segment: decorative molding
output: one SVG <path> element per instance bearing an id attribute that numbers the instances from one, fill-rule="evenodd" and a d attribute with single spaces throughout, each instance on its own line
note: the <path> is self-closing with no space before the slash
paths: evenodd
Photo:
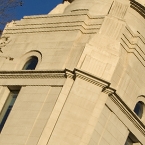
<path id="1" fill-rule="evenodd" d="M 100 28 L 104 18 L 104 16 L 97 16 L 97 17 L 88 15 L 88 12 L 83 12 L 79 13 L 75 12 L 74 13 L 59 15 L 49 15 L 33 16 L 23 17 L 25 18 L 20 21 L 16 22 L 13 27 L 9 27 L 5 28 L 4 34 L 6 35 L 9 34 L 13 34 L 30 33 L 34 33 L 43 32 L 43 33 L 63 31 L 74 31 L 78 30 L 85 34 L 93 34 L 98 32 Z M 69 19 L 67 18 L 67 21 L 65 21 L 65 17 L 69 17 L 71 18 Z M 53 23 L 53 18 L 56 18 L 54 22 Z M 41 24 L 39 20 L 39 19 L 41 19 Z M 71 19 L 72 16 L 74 18 L 72 19 Z M 31 19 L 30 23 L 29 20 L 29 19 Z M 58 16 L 58 20 L 57 18 Z"/>
<path id="2" fill-rule="evenodd" d="M 70 78 L 73 79 L 74 77 L 74 76 L 73 72 L 67 69 L 65 69 L 65 74 L 66 78 Z"/>
<path id="3" fill-rule="evenodd" d="M 105 17 L 106 16 L 99 15 L 101 16 L 97 15 L 99 16 L 90 16 L 92 15 L 88 14 L 88 11 L 82 11 L 78 13 L 76 11 L 76 13 L 62 14 L 53 14 L 43 15 L 29 16 L 24 16 L 23 20 L 24 19 L 31 19 L 42 18 L 46 18 L 59 17 L 72 16 L 79 16 L 86 15 L 91 19 L 99 19 L 97 18 L 101 19 Z"/>
<path id="4" fill-rule="evenodd" d="M 97 77 L 86 72 L 82 70 L 76 69 L 74 69 L 74 73 L 75 77 L 73 78 L 77 78 L 78 77 L 82 79 L 98 86 L 102 88 L 102 92 L 106 94 L 108 94 L 108 95 L 111 99 L 118 107 L 127 117 L 141 133 L 145 136 L 145 126 L 144 124 L 140 119 L 134 112 L 134 111 L 130 109 L 122 99 L 117 94 L 115 89 L 110 87 L 111 84 L 108 82 L 102 79 L 98 78 Z"/>
<path id="5" fill-rule="evenodd" d="M 76 68 L 72 71 L 68 69 L 60 70 L 29 70 L 12 71 L 0 71 L 0 79 L 44 79 L 48 78 L 52 79 L 56 78 L 57 79 L 62 78 L 66 78 L 68 77 L 75 80 L 77 77 L 89 82 L 96 85 L 102 87 L 100 88 L 104 88 L 110 86 L 110 83 L 91 74 L 82 70 Z"/>
<path id="6" fill-rule="evenodd" d="M 144 18 L 145 18 L 145 7 L 141 4 L 138 2 L 134 0 L 130 0 L 130 7 L 132 8 L 136 11 Z"/>
<path id="7" fill-rule="evenodd" d="M 144 49 L 145 45 L 145 38 L 138 32 L 139 33 L 135 35 L 130 29 L 128 26 L 126 26 L 121 38 L 121 43 L 120 43 L 122 47 L 126 50 L 127 53 L 132 53 L 141 63 L 145 68 L 145 53 Z"/>
<path id="8" fill-rule="evenodd" d="M 78 78 L 77 77 L 82 79 L 86 81 L 96 85 L 102 88 L 104 88 L 111 85 L 110 84 L 110 83 L 93 75 L 89 73 L 79 69 L 74 69 L 73 73 L 74 71 L 74 79 Z"/>
<path id="9" fill-rule="evenodd" d="M 75 70 L 73 71 L 75 76 L 74 75 L 74 79 L 78 77 L 82 79 L 98 86 L 102 88 L 102 92 L 108 94 L 108 95 L 111 99 L 118 107 L 127 117 L 141 133 L 145 136 L 145 126 L 138 116 L 134 113 L 134 111 L 129 108 L 121 98 L 120 96 L 119 98 L 119 94 L 118 96 L 115 89 L 110 87 L 111 84 L 108 82 L 102 79 L 98 78 L 97 77 L 82 70 L 77 69 L 73 69 Z"/>
<path id="10" fill-rule="evenodd" d="M 68 69 L 60 70 L 35 70 L 11 71 L 0 71 L 0 81 L 2 81 L 2 79 L 16 79 L 20 80 L 25 79 L 43 79 L 45 80 L 47 78 L 52 79 L 67 78 L 67 77 L 72 79 L 74 80 L 77 78 L 83 79 L 83 80 L 98 86 L 102 88 L 102 92 L 108 95 L 110 98 L 118 107 L 127 117 L 141 133 L 145 136 L 145 126 L 143 123 L 137 116 L 125 103 L 121 98 L 117 95 L 116 90 L 110 87 L 110 83 L 89 73 L 79 69 L 76 68 L 72 71 Z M 42 80 L 41 85 L 39 83 L 38 86 L 42 86 L 47 85 L 42 83 L 43 82 Z M 57 84 L 59 85 L 52 84 L 52 86 L 61 86 L 62 88 L 62 85 Z M 13 85 L 21 85 L 17 83 Z M 9 85 L 12 85 L 12 81 L 11 84 Z M 5 86 L 6 84 L 2 85 Z M 34 84 L 29 84 L 32 85 Z M 36 85 L 35 83 L 34 86 Z"/>
<path id="11" fill-rule="evenodd" d="M 124 4 L 117 1 L 113 1 L 110 11 L 109 10 L 109 15 L 116 17 L 120 19 L 123 19 L 126 13 L 129 6 L 128 4 Z"/>
<path id="12" fill-rule="evenodd" d="M 103 89 L 103 92 L 108 93 L 108 95 L 110 98 L 117 106 L 127 117 L 134 125 L 145 137 L 145 126 L 144 124 L 140 119 L 134 112 L 135 111 L 131 110 L 116 92 L 116 90 L 112 88 L 108 87 L 107 87 Z"/>
<path id="13" fill-rule="evenodd" d="M 22 70 L 20 71 L 0 71 L 0 79 L 31 79 L 29 78 L 34 79 L 38 79 L 53 78 L 65 78 L 65 71 L 59 70 L 45 71 L 29 70 L 25 71 L 27 70 Z"/>

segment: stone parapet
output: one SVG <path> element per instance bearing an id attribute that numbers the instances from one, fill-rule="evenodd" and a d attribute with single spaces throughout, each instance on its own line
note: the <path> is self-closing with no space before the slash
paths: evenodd
<path id="1" fill-rule="evenodd" d="M 63 31 L 74 31 L 78 30 L 82 32 L 83 33 L 91 34 L 92 33 L 97 33 L 100 28 L 104 18 L 104 16 L 96 16 L 94 17 L 88 14 L 87 10 L 86 12 L 77 12 L 68 14 L 58 15 L 47 15 L 31 16 L 23 17 L 25 18 L 20 21 L 15 23 L 14 24 L 12 27 L 7 27 L 4 32 L 4 34 L 12 34 L 31 33 L 39 33 L 37 32 L 45 33 Z"/>

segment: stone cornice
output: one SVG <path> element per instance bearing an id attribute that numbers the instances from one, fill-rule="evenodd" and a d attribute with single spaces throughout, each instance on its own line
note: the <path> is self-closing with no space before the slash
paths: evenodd
<path id="1" fill-rule="evenodd" d="M 145 7 L 141 4 L 138 2 L 134 0 L 130 0 L 130 7 L 132 8 L 136 11 L 144 18 L 145 18 Z"/>
<path id="2" fill-rule="evenodd" d="M 74 69 L 73 73 L 74 75 L 74 79 L 77 78 L 79 78 L 91 83 L 100 87 L 103 89 L 104 88 L 110 86 L 110 83 L 93 75 L 89 73 L 79 69 Z"/>
<path id="3" fill-rule="evenodd" d="M 52 79 L 57 78 L 55 79 L 62 78 L 67 78 L 67 77 L 71 78 L 75 80 L 76 78 L 80 78 L 91 83 L 101 87 L 104 88 L 109 86 L 110 84 L 110 83 L 104 80 L 99 78 L 84 71 L 77 69 L 75 69 L 72 71 L 68 69 L 63 69 L 65 70 L 28 70 L 12 71 L 0 71 L 0 79 L 44 79 L 48 78 Z"/>
<path id="4" fill-rule="evenodd" d="M 42 71 L 41 70 L 39 71 L 29 70 L 25 71 L 27 70 L 23 70 L 19 71 L 0 71 L 0 79 L 30 79 L 28 78 L 34 79 L 38 78 L 42 79 L 49 78 L 64 78 L 65 76 L 65 71 L 61 70 L 57 70 L 45 71 L 46 70 Z"/>
<path id="5" fill-rule="evenodd" d="M 104 88 L 103 92 L 107 92 L 109 97 L 110 97 L 110 98 L 117 106 L 127 117 L 134 125 L 143 135 L 144 137 L 145 135 L 145 126 L 144 124 L 134 112 L 134 111 L 131 110 L 116 92 L 116 90 L 109 87 L 107 88 L 108 87 Z"/>
<path id="6" fill-rule="evenodd" d="M 77 78 L 83 79 L 85 81 L 89 82 L 102 88 L 102 92 L 107 94 L 110 98 L 117 106 L 127 117 L 141 133 L 145 136 L 145 126 L 143 123 L 137 116 L 125 103 L 119 96 L 118 94 L 117 96 L 116 90 L 110 87 L 110 83 L 89 73 L 85 71 L 76 68 L 72 71 L 68 69 L 60 70 L 35 70 L 25 71 L 27 70 L 19 71 L 0 71 L 0 81 L 7 79 L 19 79 L 17 80 L 26 79 L 43 79 L 45 80 L 46 78 L 53 79 L 66 78 L 70 78 L 74 80 Z"/>
<path id="7" fill-rule="evenodd" d="M 63 31 L 74 31 L 78 30 L 86 34 L 92 34 L 97 33 L 100 28 L 104 18 L 104 16 L 92 16 L 87 13 L 89 12 L 73 12 L 75 13 L 56 15 L 43 15 L 33 16 L 29 16 L 23 17 L 25 18 L 20 21 L 16 21 L 18 22 L 14 23 L 13 27 L 9 27 L 5 28 L 4 33 L 5 34 L 16 34 L 27 33 L 27 34 L 31 33 L 35 33 L 42 32 L 43 33 Z M 67 18 L 70 17 L 70 19 Z M 71 18 L 72 17 L 74 18 Z"/>
<path id="8" fill-rule="evenodd" d="M 106 93 L 111 99 L 118 107 L 127 117 L 134 125 L 143 135 L 144 137 L 145 135 L 145 126 L 144 124 L 134 112 L 135 111 L 131 110 L 116 92 L 117 91 L 109 86 L 112 85 L 108 82 L 102 79 L 98 78 L 97 77 L 90 74 L 84 71 L 77 69 L 74 70 L 74 76 L 75 74 L 77 78 L 78 77 L 84 80 L 94 84 L 98 86 L 102 87 L 102 92 Z"/>
<path id="9" fill-rule="evenodd" d="M 46 18 L 58 18 L 56 17 L 60 18 L 62 17 L 62 18 L 67 16 L 68 17 L 73 16 L 71 17 L 78 16 L 84 16 L 82 15 L 86 16 L 86 15 L 91 19 L 101 19 L 105 17 L 105 15 L 102 15 L 98 16 L 100 15 L 94 16 L 90 15 L 88 12 L 88 10 L 84 10 L 86 11 L 76 11 L 73 13 L 72 13 L 64 14 L 66 13 L 62 14 L 53 14 L 43 15 L 39 15 L 25 16 L 24 17 L 21 21 L 23 21 L 27 19 L 32 19 L 30 20 L 34 19 L 36 19 L 34 20 L 41 18 L 39 19 Z"/>

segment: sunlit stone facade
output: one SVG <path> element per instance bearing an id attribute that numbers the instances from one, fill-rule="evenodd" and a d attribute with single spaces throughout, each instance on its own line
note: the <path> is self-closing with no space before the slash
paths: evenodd
<path id="1" fill-rule="evenodd" d="M 48 15 L 26 16 L 21 21 L 13 21 L 6 26 L 0 40 L 0 129 L 0 145 L 145 145 L 145 64 L 145 13 L 144 0 L 137 1 L 133 0 L 66 0 L 51 11 Z"/>

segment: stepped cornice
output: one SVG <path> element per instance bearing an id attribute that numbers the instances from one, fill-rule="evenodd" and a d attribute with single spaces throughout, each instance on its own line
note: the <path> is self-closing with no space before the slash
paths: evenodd
<path id="1" fill-rule="evenodd" d="M 145 18 L 145 7 L 140 3 L 134 0 L 130 0 L 130 7 L 132 8 L 136 11 L 143 17 Z"/>
<path id="2" fill-rule="evenodd" d="M 10 34 L 35 33 L 42 32 L 40 33 L 45 33 L 63 31 L 76 31 L 76 30 L 80 31 L 85 34 L 92 34 L 97 33 L 101 26 L 104 19 L 104 16 L 95 16 L 97 17 L 91 16 L 87 13 L 89 12 L 77 12 L 73 13 L 60 15 L 47 15 L 31 16 L 23 17 L 25 18 L 20 21 L 16 22 L 12 27 L 6 27 L 4 33 L 6 34 Z"/>

